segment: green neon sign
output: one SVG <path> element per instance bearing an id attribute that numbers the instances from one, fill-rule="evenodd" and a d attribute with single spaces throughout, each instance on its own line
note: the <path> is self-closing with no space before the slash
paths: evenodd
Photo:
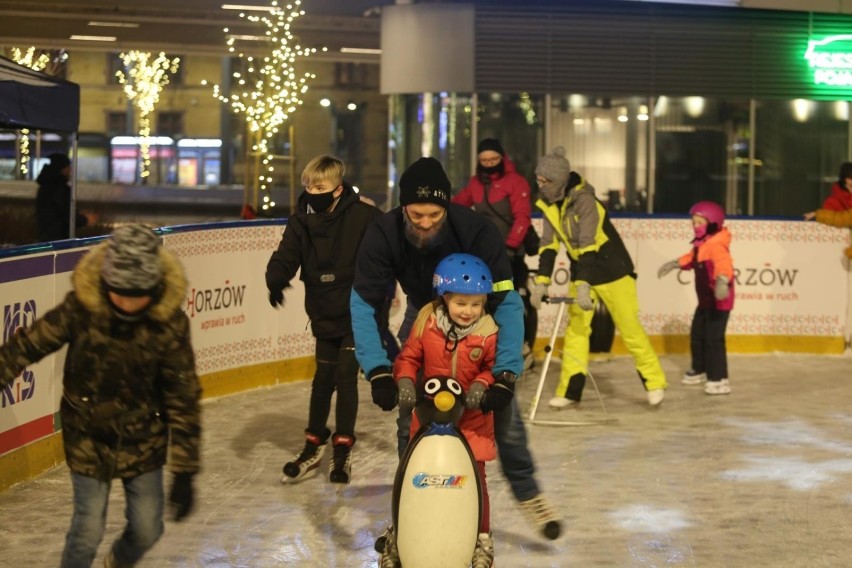
<path id="1" fill-rule="evenodd" d="M 831 86 L 852 87 L 852 35 L 832 35 L 819 40 L 810 40 L 804 56 L 813 71 L 813 85 L 824 85 Z"/>

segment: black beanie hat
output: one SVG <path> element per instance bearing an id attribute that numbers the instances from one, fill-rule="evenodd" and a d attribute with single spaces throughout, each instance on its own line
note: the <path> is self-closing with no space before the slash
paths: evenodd
<path id="1" fill-rule="evenodd" d="M 852 177 L 852 162 L 845 162 L 841 164 L 839 175 L 839 179 L 838 181 L 839 185 L 844 186 L 846 177 Z"/>
<path id="2" fill-rule="evenodd" d="M 402 174 L 399 181 L 400 193 L 400 205 L 408 205 L 414 203 L 433 203 L 444 207 L 448 207 L 451 190 L 451 184 L 440 162 L 434 158 L 428 157 L 422 157 L 409 166 Z"/>
<path id="3" fill-rule="evenodd" d="M 484 151 L 493 151 L 505 156 L 505 152 L 502 146 L 498 140 L 494 138 L 487 138 L 482 140 L 479 144 L 477 148 L 477 154 L 478 154 Z"/>
<path id="4" fill-rule="evenodd" d="M 66 167 L 70 166 L 71 163 L 69 158 L 66 154 L 62 153 L 53 153 L 49 155 L 50 162 L 50 166 L 58 170 L 64 169 Z"/>

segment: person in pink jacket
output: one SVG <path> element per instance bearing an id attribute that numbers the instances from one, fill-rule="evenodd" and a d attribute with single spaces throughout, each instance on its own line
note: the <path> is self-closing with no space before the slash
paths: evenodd
<path id="1" fill-rule="evenodd" d="M 494 285 L 488 266 L 478 257 L 467 254 L 453 254 L 444 258 L 437 266 L 433 280 L 437 298 L 421 309 L 408 338 L 394 364 L 393 373 L 399 389 L 399 405 L 413 408 L 416 401 L 416 377 L 447 376 L 455 378 L 465 391 L 465 411 L 459 423 L 459 429 L 470 446 L 477 464 L 481 480 L 483 503 L 480 531 L 473 559 L 473 566 L 491 566 L 493 559 L 493 542 L 490 531 L 490 508 L 485 475 L 485 462 L 496 459 L 493 416 L 490 412 L 495 402 L 511 396 L 507 389 L 494 381 L 491 371 L 495 360 L 498 327 L 492 317 L 485 313 L 486 300 Z M 420 426 L 415 415 L 412 420 L 411 437 L 415 435 Z"/>
<path id="2" fill-rule="evenodd" d="M 734 278 L 733 263 L 730 251 L 731 236 L 724 224 L 725 213 L 721 206 L 712 201 L 702 201 L 695 204 L 690 210 L 695 237 L 692 242 L 693 249 L 676 260 L 669 261 L 661 266 L 658 272 L 660 278 L 675 269 L 695 271 L 695 286 L 698 302 L 692 321 L 690 338 L 692 365 L 681 382 L 688 385 L 702 384 L 706 378 L 705 393 L 709 395 L 722 395 L 731 393 L 728 376 L 725 335 L 728 319 L 734 303 Z"/>

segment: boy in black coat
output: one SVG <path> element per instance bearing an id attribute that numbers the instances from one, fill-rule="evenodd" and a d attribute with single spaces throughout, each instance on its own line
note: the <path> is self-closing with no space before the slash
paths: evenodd
<path id="1" fill-rule="evenodd" d="M 271 306 L 278 307 L 284 303 L 283 290 L 301 267 L 300 277 L 305 287 L 305 306 L 316 341 L 315 355 L 317 368 L 313 381 L 304 449 L 283 467 L 283 483 L 299 481 L 319 466 L 330 437 L 334 446 L 329 476 L 331 483 L 349 483 L 351 449 L 355 441 L 355 426 L 358 403 L 357 375 L 359 367 L 355 357 L 349 302 L 357 250 L 366 229 L 381 213 L 378 209 L 361 201 L 350 185 L 343 181 L 345 166 L 339 159 L 323 154 L 311 160 L 301 174 L 305 190 L 298 200 L 298 211 L 291 216 L 278 248 L 272 255 L 267 266 L 266 279 Z M 337 390 L 336 413 L 336 430 L 333 435 L 326 426 L 331 406 L 331 396 Z"/>

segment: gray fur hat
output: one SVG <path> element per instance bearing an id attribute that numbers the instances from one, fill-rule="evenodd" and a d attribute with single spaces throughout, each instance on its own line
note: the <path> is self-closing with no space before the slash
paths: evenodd
<path id="1" fill-rule="evenodd" d="M 566 152 L 563 146 L 553 148 L 552 153 L 539 158 L 537 166 L 535 170 L 536 175 L 551 180 L 556 187 L 563 187 L 567 184 L 571 171 L 570 162 L 565 158 Z"/>
<path id="2" fill-rule="evenodd" d="M 114 229 L 108 241 L 101 273 L 108 290 L 124 296 L 142 296 L 151 295 L 163 280 L 163 271 L 159 256 L 159 238 L 152 230 L 140 224 L 130 224 Z"/>

